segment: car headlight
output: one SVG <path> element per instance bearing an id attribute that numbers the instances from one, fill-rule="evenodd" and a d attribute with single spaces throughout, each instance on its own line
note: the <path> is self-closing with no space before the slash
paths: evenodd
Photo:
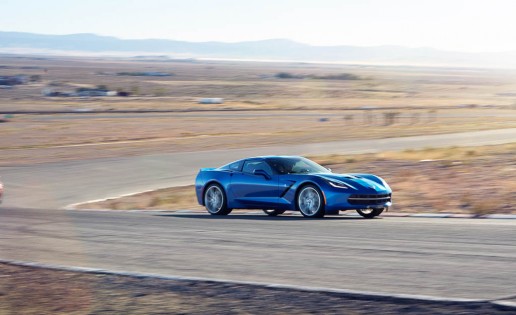
<path id="1" fill-rule="evenodd" d="M 332 186 L 336 188 L 347 189 L 352 188 L 351 186 L 345 183 L 338 181 L 328 181 L 328 183 Z"/>
<path id="2" fill-rule="evenodd" d="M 380 179 L 381 181 L 383 186 L 387 189 L 391 189 L 389 185 L 388 185 L 386 181 L 381 178 Z"/>

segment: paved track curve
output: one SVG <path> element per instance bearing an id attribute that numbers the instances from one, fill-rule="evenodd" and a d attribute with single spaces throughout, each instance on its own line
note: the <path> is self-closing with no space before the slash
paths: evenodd
<path id="1" fill-rule="evenodd" d="M 0 167 L 0 175 L 6 187 L 4 205 L 9 206 L 36 208 L 59 208 L 71 204 L 166 187 L 192 184 L 195 175 L 200 167 L 216 167 L 239 158 L 261 155 L 311 155 L 337 153 L 350 154 L 431 147 L 488 145 L 514 142 L 516 138 L 516 128 L 461 133 L 378 139 L 345 141 L 237 149 L 196 152 L 155 154 L 150 155 L 75 161 L 71 162 L 50 163 L 21 167 Z"/>
<path id="2" fill-rule="evenodd" d="M 236 214 L 221 218 L 203 214 L 180 214 L 152 212 L 116 212 L 14 209 L 4 208 L 0 210 L 0 258 L 44 263 L 170 275 L 238 280 L 404 294 L 439 296 L 454 298 L 494 299 L 516 294 L 516 220 L 403 218 L 389 217 L 369 220 L 344 216 L 332 216 L 318 220 L 309 220 L 296 215 L 271 218 L 262 215 Z"/>

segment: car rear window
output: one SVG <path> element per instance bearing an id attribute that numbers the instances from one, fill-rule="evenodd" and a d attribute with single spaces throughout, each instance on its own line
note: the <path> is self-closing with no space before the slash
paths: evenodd
<path id="1" fill-rule="evenodd" d="M 240 171 L 242 166 L 242 161 L 237 161 L 223 166 L 219 168 L 225 170 Z"/>

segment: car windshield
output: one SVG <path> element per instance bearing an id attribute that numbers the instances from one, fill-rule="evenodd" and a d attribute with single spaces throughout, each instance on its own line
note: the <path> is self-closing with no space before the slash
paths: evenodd
<path id="1" fill-rule="evenodd" d="M 330 171 L 324 167 L 308 159 L 301 157 L 280 157 L 276 158 L 268 158 L 267 161 L 268 163 L 277 174 L 296 174 L 319 173 L 330 173 Z"/>

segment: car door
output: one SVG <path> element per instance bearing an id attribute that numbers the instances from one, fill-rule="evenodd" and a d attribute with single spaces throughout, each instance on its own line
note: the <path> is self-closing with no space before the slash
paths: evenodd
<path id="1" fill-rule="evenodd" d="M 262 159 L 249 159 L 244 161 L 244 162 L 241 172 L 235 172 L 232 176 L 230 190 L 235 200 L 244 205 L 250 208 L 275 208 L 279 199 L 278 180 L 278 175 L 273 174 L 272 170 L 268 164 Z M 256 173 L 262 171 L 261 175 Z"/>

